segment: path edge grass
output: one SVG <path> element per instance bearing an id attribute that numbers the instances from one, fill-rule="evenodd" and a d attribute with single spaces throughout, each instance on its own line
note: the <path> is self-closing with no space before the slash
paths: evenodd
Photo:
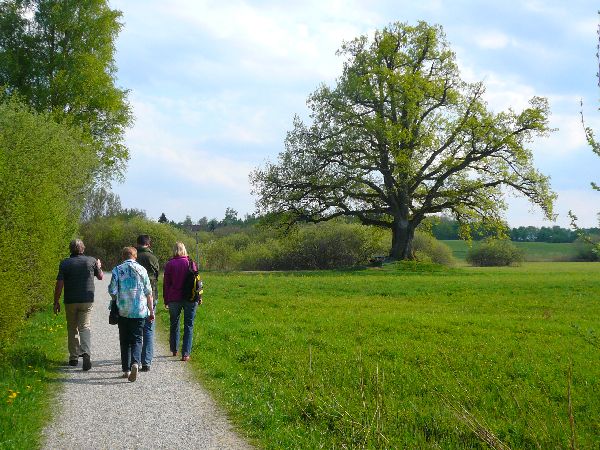
<path id="1" fill-rule="evenodd" d="M 50 301 L 47 306 L 31 315 L 0 353 L 0 449 L 41 448 L 44 441 L 43 430 L 51 422 L 58 412 L 56 408 L 56 400 L 62 388 L 61 384 L 57 382 L 60 377 L 60 367 L 66 362 L 66 325 L 64 314 L 54 315 Z"/>

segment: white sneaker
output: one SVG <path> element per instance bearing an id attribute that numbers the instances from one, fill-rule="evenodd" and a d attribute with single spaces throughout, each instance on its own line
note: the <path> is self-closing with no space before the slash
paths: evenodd
<path id="1" fill-rule="evenodd" d="M 131 368 L 131 372 L 128 377 L 128 379 L 131 383 L 132 382 L 136 381 L 138 370 L 138 365 L 137 363 L 133 363 Z"/>
<path id="2" fill-rule="evenodd" d="M 122 378 L 128 378 L 130 374 L 130 372 L 128 371 L 124 371 L 121 377 Z"/>

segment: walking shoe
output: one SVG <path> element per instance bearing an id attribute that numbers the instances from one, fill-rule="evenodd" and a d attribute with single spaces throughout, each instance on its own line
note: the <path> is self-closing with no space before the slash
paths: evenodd
<path id="1" fill-rule="evenodd" d="M 92 366 L 90 355 L 86 353 L 84 353 L 83 356 L 83 370 L 86 371 L 90 370 Z"/>
<path id="2" fill-rule="evenodd" d="M 150 366 L 146 365 L 142 365 L 141 371 L 144 372 L 149 372 L 150 370 Z"/>
<path id="3" fill-rule="evenodd" d="M 130 372 L 128 371 L 124 371 L 121 377 L 122 378 L 128 378 L 130 374 Z"/>
<path id="4" fill-rule="evenodd" d="M 138 370 L 138 365 L 137 363 L 133 363 L 131 367 L 131 372 L 128 377 L 128 381 L 132 382 L 136 381 Z"/>
<path id="5" fill-rule="evenodd" d="M 173 351 L 172 354 L 172 356 L 177 356 L 178 354 L 178 352 L 177 351 Z"/>
<path id="6" fill-rule="evenodd" d="M 68 363 L 70 367 L 71 366 L 77 366 L 78 364 L 78 360 L 76 359 L 70 359 Z"/>
<path id="7" fill-rule="evenodd" d="M 189 361 L 190 357 L 189 355 L 183 355 L 181 359 L 181 361 Z"/>

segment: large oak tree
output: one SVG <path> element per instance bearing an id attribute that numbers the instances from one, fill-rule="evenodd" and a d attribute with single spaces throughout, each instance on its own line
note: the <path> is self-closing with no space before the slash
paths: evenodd
<path id="1" fill-rule="evenodd" d="M 483 83 L 468 83 L 461 80 L 455 57 L 440 27 L 421 22 L 414 26 L 396 23 L 377 32 L 371 41 L 366 35 L 344 44 L 338 54 L 346 57 L 342 74 L 333 87 L 322 85 L 308 99 L 311 120 L 309 124 L 296 117 L 277 162 L 255 170 L 250 176 L 254 194 L 258 195 L 257 207 L 260 213 L 275 213 L 292 221 L 302 220 L 320 222 L 339 216 L 355 217 L 365 224 L 389 228 L 392 232 L 391 258 L 412 258 L 412 242 L 415 229 L 426 216 L 443 212 L 454 216 L 463 224 L 502 222 L 505 208 L 504 192 L 507 188 L 528 198 L 550 218 L 555 197 L 549 186 L 549 179 L 533 167 L 531 151 L 526 147 L 534 137 L 547 135 L 549 107 L 545 98 L 533 97 L 525 110 L 495 113 L 486 108 Z"/>
<path id="2" fill-rule="evenodd" d="M 120 12 L 109 8 L 108 0 L 1 0 L 0 5 L 0 85 L 7 94 L 16 93 L 37 111 L 51 113 L 56 120 L 78 126 L 93 138 L 95 152 L 101 162 L 99 174 L 111 178 L 122 173 L 128 158 L 128 151 L 123 143 L 124 133 L 133 120 L 127 99 L 127 91 L 116 86 L 116 67 L 114 62 L 115 40 L 121 28 Z"/>

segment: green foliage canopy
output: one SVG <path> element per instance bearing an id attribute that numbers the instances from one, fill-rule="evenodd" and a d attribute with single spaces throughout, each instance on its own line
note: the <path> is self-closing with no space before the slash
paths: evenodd
<path id="1" fill-rule="evenodd" d="M 485 89 L 482 83 L 468 83 L 461 80 L 455 58 L 440 26 L 420 22 L 415 26 L 397 23 L 376 32 L 373 39 L 363 36 L 343 44 L 339 54 L 346 57 L 342 74 L 334 87 L 320 86 L 308 99 L 312 122 L 308 124 L 296 117 L 277 164 L 270 163 L 250 174 L 259 211 L 263 213 L 279 213 L 291 220 L 325 221 L 338 216 L 354 216 L 363 223 L 392 229 L 391 257 L 404 259 L 413 257 L 412 241 L 415 229 L 428 214 L 449 213 L 463 224 L 478 222 L 502 225 L 502 214 L 506 207 L 501 188 L 506 187 L 524 196 L 540 207 L 547 217 L 551 217 L 555 196 L 550 190 L 549 179 L 533 167 L 531 151 L 526 146 L 534 137 L 547 135 L 549 107 L 545 98 L 535 97 L 530 100 L 530 106 L 521 112 L 510 111 L 495 113 L 488 110 L 483 99 Z"/>
<path id="2" fill-rule="evenodd" d="M 71 123 L 82 128 L 92 136 L 94 144 L 90 149 L 96 152 L 101 161 L 100 174 L 110 178 L 120 175 L 128 158 L 128 151 L 123 142 L 124 130 L 133 122 L 126 91 L 115 86 L 116 68 L 114 62 L 115 40 L 121 27 L 119 20 L 121 13 L 109 8 L 107 0 L 5 0 L 0 2 L 0 84 L 7 93 L 19 93 L 36 111 L 52 113 L 58 121 Z"/>

